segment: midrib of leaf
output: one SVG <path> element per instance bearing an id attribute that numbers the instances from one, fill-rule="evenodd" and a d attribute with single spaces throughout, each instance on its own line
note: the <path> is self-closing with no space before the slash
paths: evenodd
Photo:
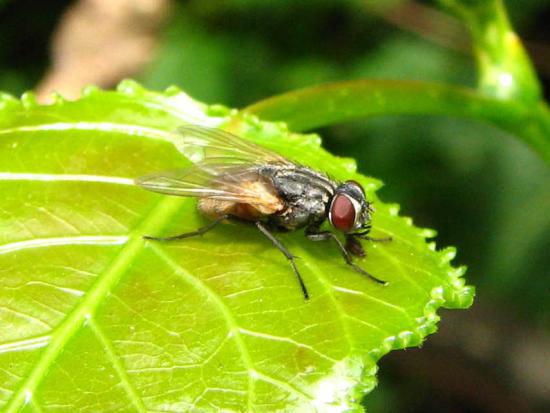
<path id="1" fill-rule="evenodd" d="M 86 294 L 80 303 L 69 313 L 64 321 L 52 332 L 50 342 L 23 382 L 16 391 L 6 407 L 5 413 L 15 413 L 20 410 L 23 405 L 29 401 L 40 383 L 69 340 L 94 316 L 96 310 L 111 289 L 115 287 L 124 275 L 132 262 L 142 250 L 144 245 L 143 234 L 150 233 L 168 223 L 171 218 L 181 206 L 183 200 L 180 198 L 164 197 L 157 205 L 145 218 L 130 235 L 127 242 L 108 268 L 99 276 L 97 281 Z"/>

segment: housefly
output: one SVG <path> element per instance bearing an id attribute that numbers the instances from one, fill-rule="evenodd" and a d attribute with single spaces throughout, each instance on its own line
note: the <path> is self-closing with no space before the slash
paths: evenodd
<path id="1" fill-rule="evenodd" d="M 380 284 L 386 283 L 373 276 L 352 261 L 352 256 L 366 256 L 360 240 L 389 241 L 390 238 L 377 239 L 370 237 L 372 206 L 367 199 L 361 185 L 355 181 L 336 182 L 325 174 L 292 162 L 276 153 L 222 130 L 196 126 L 183 126 L 177 130 L 175 144 L 178 150 L 194 163 L 191 167 L 175 171 L 158 173 L 136 179 L 136 183 L 147 190 L 169 195 L 197 197 L 199 212 L 211 220 L 209 224 L 194 231 L 170 237 L 145 236 L 146 240 L 173 241 L 204 234 L 225 220 L 233 220 L 252 224 L 285 256 L 298 280 L 305 299 L 310 298 L 307 289 L 295 262 L 295 256 L 275 237 L 274 232 L 289 231 L 305 228 L 305 236 L 312 241 L 332 240 L 341 253 L 346 263 L 359 273 Z M 344 235 L 345 245 L 334 232 L 321 229 L 321 225 L 327 218 L 332 227 Z"/>

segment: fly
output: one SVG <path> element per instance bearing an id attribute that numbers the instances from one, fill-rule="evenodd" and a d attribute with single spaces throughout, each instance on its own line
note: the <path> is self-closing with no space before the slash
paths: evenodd
<path id="1" fill-rule="evenodd" d="M 359 273 L 380 284 L 387 284 L 372 275 L 353 262 L 352 256 L 366 256 L 360 240 L 379 241 L 388 241 L 392 238 L 370 238 L 372 206 L 366 198 L 364 190 L 357 181 L 336 182 L 322 173 L 294 163 L 277 154 L 222 130 L 196 126 L 183 126 L 177 130 L 175 145 L 180 152 L 194 162 L 193 167 L 171 172 L 163 172 L 139 178 L 135 182 L 147 190 L 169 195 L 197 197 L 199 212 L 211 220 L 209 224 L 194 231 L 170 237 L 143 236 L 146 240 L 173 241 L 204 234 L 226 220 L 245 222 L 254 225 L 285 256 L 298 280 L 305 299 L 309 299 L 309 294 L 295 261 L 295 257 L 272 233 L 291 231 L 304 228 L 306 237 L 313 241 L 332 240 L 342 255 L 346 263 Z M 321 225 L 327 218 L 332 227 L 345 235 L 345 245 L 333 231 L 322 230 Z"/>

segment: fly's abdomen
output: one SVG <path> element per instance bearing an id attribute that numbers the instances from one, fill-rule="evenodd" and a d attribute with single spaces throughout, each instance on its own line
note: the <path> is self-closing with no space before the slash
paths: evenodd
<path id="1" fill-rule="evenodd" d="M 283 211 L 287 207 L 284 201 L 273 188 L 271 182 L 260 177 L 256 174 L 251 174 L 241 181 L 235 181 L 231 175 L 225 177 L 221 177 L 216 181 L 215 188 L 223 192 L 233 193 L 239 196 L 226 195 L 216 198 L 200 198 L 198 205 L 199 211 L 204 215 L 212 219 L 219 218 L 226 215 L 231 215 L 246 220 L 254 221 Z"/>

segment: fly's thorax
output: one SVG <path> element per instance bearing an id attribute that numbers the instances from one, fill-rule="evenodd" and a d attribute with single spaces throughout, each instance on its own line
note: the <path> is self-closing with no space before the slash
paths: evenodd
<path id="1" fill-rule="evenodd" d="M 295 229 L 314 224 L 320 224 L 326 219 L 327 209 L 335 189 L 335 184 L 324 175 L 305 167 L 289 168 L 269 170 L 271 180 L 280 197 L 285 201 L 285 209 L 275 215 L 272 219 L 276 225 L 289 229 Z"/>
<path id="2" fill-rule="evenodd" d="M 311 200 L 313 199 L 328 202 L 334 193 L 336 186 L 329 178 L 322 174 L 305 167 L 297 167 L 293 168 L 276 169 L 271 171 L 270 176 L 274 187 L 282 198 L 289 202 L 295 201 L 299 199 L 306 200 Z"/>

